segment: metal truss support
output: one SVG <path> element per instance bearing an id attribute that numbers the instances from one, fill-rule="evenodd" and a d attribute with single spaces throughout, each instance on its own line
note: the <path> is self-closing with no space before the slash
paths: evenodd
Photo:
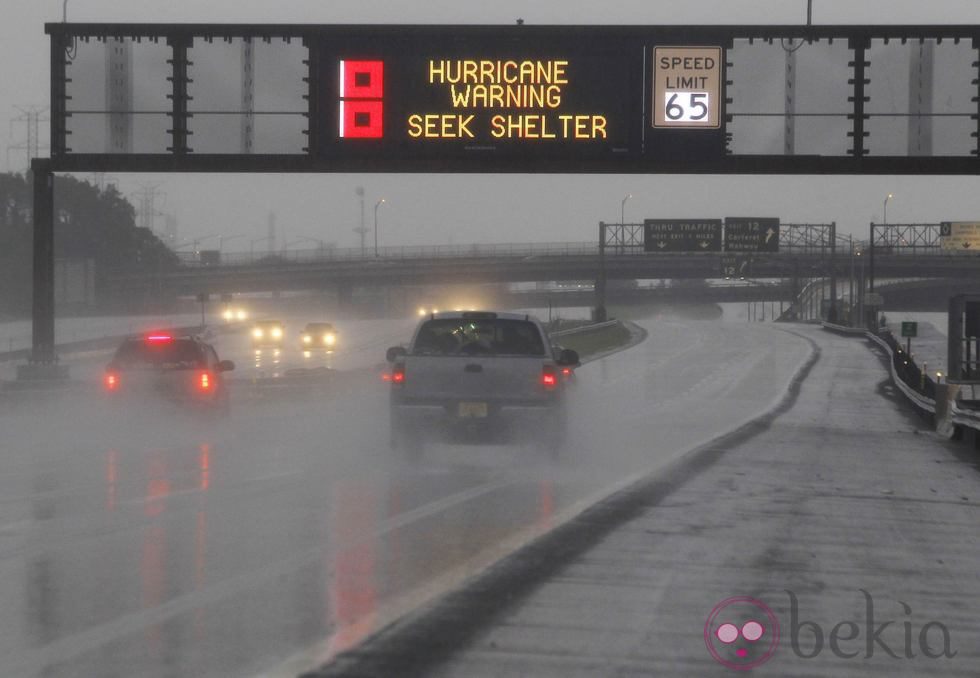
<path id="1" fill-rule="evenodd" d="M 52 34 L 50 47 L 51 71 L 50 94 L 50 152 L 53 158 L 63 156 L 67 150 L 66 112 L 67 104 L 67 78 L 66 71 L 68 63 L 68 44 L 71 40 L 62 34 Z"/>
<path id="2" fill-rule="evenodd" d="M 307 142 L 304 151 L 313 157 L 320 143 L 318 136 L 319 125 L 315 123 L 319 119 L 321 66 L 320 51 L 316 42 L 308 38 L 304 38 L 304 45 L 307 49 L 308 54 L 306 64 L 308 68 L 308 74 L 304 80 L 308 86 L 308 93 L 304 95 L 307 100 L 307 128 L 305 132 Z M 363 229 L 363 194 L 362 197 L 362 221 L 361 225 Z"/>
<path id="3" fill-rule="evenodd" d="M 836 244 L 837 240 L 836 233 L 836 222 L 830 223 L 830 270 L 829 274 L 831 294 L 828 312 L 828 321 L 834 323 L 838 321 L 837 304 L 837 282 L 836 259 Z"/>
<path id="4" fill-rule="evenodd" d="M 599 223 L 599 272 L 594 286 L 595 292 L 595 306 L 593 314 L 593 322 L 604 322 L 607 316 L 606 305 L 606 257 L 607 235 L 607 225 L 604 221 Z"/>
<path id="5" fill-rule="evenodd" d="M 188 50 L 192 43 L 192 38 L 185 36 L 172 36 L 167 40 L 172 49 L 172 58 L 168 61 L 172 67 L 172 75 L 168 78 L 172 84 L 172 93 L 166 96 L 172 100 L 172 110 L 169 114 L 171 118 L 172 128 L 167 131 L 171 134 L 172 144 L 167 150 L 178 156 L 185 155 L 191 152 L 189 145 L 189 138 L 190 134 L 188 104 L 191 99 L 188 93 L 188 85 L 191 81 L 188 75 L 188 69 L 191 64 L 188 59 Z"/>
<path id="6" fill-rule="evenodd" d="M 850 39 L 849 44 L 853 52 L 853 60 L 849 64 L 853 69 L 852 78 L 847 82 L 853 86 L 852 96 L 848 97 L 848 101 L 853 103 L 852 113 L 848 115 L 852 122 L 852 131 L 848 132 L 848 136 L 852 138 L 852 147 L 848 153 L 858 160 L 869 153 L 865 141 L 869 134 L 865 129 L 865 124 L 869 116 L 865 112 L 865 104 L 870 100 L 866 93 L 866 87 L 870 82 L 865 69 L 871 64 L 867 59 L 866 52 L 869 45 L 869 39 L 864 37 Z"/>
<path id="7" fill-rule="evenodd" d="M 971 81 L 974 88 L 974 95 L 971 99 L 976 108 L 976 112 L 972 116 L 975 127 L 975 131 L 970 134 L 974 139 L 974 147 L 971 151 L 972 155 L 980 157 L 980 58 L 976 61 L 972 62 L 972 66 L 976 71 L 976 77 Z M 980 37 L 973 39 L 972 44 L 974 49 L 980 51 Z"/>
<path id="8" fill-rule="evenodd" d="M 869 272 L 868 276 L 869 286 L 869 292 L 874 293 L 875 270 L 874 266 L 875 262 L 875 244 L 876 226 L 873 222 L 870 224 L 869 239 Z"/>
<path id="9" fill-rule="evenodd" d="M 241 82 L 241 105 L 243 113 L 241 123 L 241 153 L 250 155 L 253 151 L 254 137 L 254 52 L 252 38 L 243 38 L 241 56 L 242 65 Z"/>

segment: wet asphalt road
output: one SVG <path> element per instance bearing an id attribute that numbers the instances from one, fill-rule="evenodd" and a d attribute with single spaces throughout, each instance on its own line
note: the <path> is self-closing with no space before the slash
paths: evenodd
<path id="1" fill-rule="evenodd" d="M 238 397 L 259 369 L 252 349 L 240 334 L 218 339 L 218 352 L 239 362 L 231 418 L 215 423 L 180 413 L 139 406 L 111 412 L 99 398 L 73 395 L 0 413 L 0 446 L 4 467 L 0 485 L 0 648 L 4 676 L 197 676 L 290 675 L 317 665 L 398 616 L 450 588 L 625 483 L 770 407 L 810 349 L 802 339 L 769 326 L 658 319 L 646 324 L 651 334 L 645 343 L 583 367 L 572 395 L 571 441 L 563 459 L 553 462 L 535 450 L 497 446 L 436 445 L 418 463 L 408 463 L 387 449 L 386 388 L 372 368 L 389 345 L 406 338 L 413 321 L 366 326 L 341 334 L 349 353 L 332 356 L 340 375 L 328 388 L 307 392 Z M 303 364 L 299 349 L 287 361 Z"/>
<path id="2" fill-rule="evenodd" d="M 798 325 L 793 330 L 812 340 L 818 350 L 805 375 L 773 415 L 713 441 L 672 468 L 602 502 L 528 548 L 514 554 L 465 587 L 310 676 L 426 676 L 430 678 L 688 676 L 694 677 L 744 675 L 803 678 L 814 676 L 977 676 L 980 665 L 980 626 L 976 617 L 980 470 L 975 449 L 941 439 L 906 403 L 868 342 Z"/>

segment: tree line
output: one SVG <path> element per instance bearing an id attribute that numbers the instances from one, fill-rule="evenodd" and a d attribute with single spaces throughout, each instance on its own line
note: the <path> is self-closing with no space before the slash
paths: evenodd
<path id="1" fill-rule="evenodd" d="M 96 299 L 120 295 L 108 288 L 109 274 L 151 274 L 172 270 L 179 263 L 176 256 L 151 230 L 136 226 L 134 206 L 111 184 L 101 188 L 87 181 L 70 176 L 55 176 L 54 230 L 56 259 L 94 260 Z M 0 174 L 0 314 L 16 316 L 30 313 L 32 281 L 33 195 L 31 174 Z"/>

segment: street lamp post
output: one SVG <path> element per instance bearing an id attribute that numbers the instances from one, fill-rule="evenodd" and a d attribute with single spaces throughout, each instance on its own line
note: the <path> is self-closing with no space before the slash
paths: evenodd
<path id="1" fill-rule="evenodd" d="M 889 193 L 884 200 L 883 207 L 883 224 L 887 226 L 887 205 L 889 201 L 893 196 L 893 194 Z"/>
<path id="2" fill-rule="evenodd" d="M 621 225 L 625 224 L 625 205 L 628 200 L 632 197 L 631 194 L 627 194 L 621 201 Z"/>
<path id="3" fill-rule="evenodd" d="M 358 233 L 360 237 L 361 258 L 365 257 L 365 237 L 367 230 L 364 223 L 364 199 L 365 191 L 362 186 L 358 186 L 355 190 L 356 195 L 359 197 L 360 209 L 360 226 L 352 230 L 356 233 Z"/>
<path id="4" fill-rule="evenodd" d="M 863 249 L 858 249 L 857 254 L 861 262 L 859 276 L 859 320 L 866 329 L 867 326 L 867 320 L 865 316 L 865 288 L 866 282 Z"/>
<path id="5" fill-rule="evenodd" d="M 386 202 L 385 198 L 380 198 L 376 203 L 374 209 L 374 251 L 375 257 L 379 257 L 378 244 L 378 210 L 381 205 Z"/>

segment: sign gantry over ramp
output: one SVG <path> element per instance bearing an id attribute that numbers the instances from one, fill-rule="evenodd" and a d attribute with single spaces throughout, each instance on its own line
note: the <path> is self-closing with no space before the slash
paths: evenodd
<path id="1" fill-rule="evenodd" d="M 978 174 L 980 160 L 980 26 L 555 26 L 124 24 L 51 24 L 44 28 L 51 38 L 50 159 L 34 160 L 34 308 L 32 364 L 56 363 L 54 347 L 53 172 L 462 172 L 835 174 Z M 891 82 L 918 72 L 905 97 L 895 96 Z M 788 58 L 799 77 L 787 93 Z M 909 63 L 934 64 L 940 79 Z"/>

